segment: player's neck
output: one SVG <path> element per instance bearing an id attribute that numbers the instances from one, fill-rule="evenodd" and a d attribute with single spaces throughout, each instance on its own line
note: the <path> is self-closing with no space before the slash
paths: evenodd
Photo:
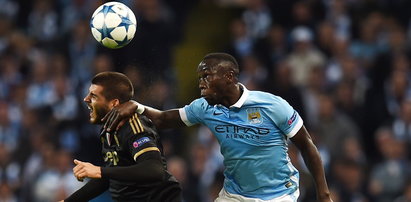
<path id="1" fill-rule="evenodd" d="M 242 95 L 244 90 L 242 86 L 241 85 L 237 83 L 238 84 L 233 84 L 234 86 L 228 89 L 230 90 L 227 93 L 227 99 L 226 99 L 222 102 L 222 106 L 223 105 L 228 108 L 234 104 L 239 100 Z"/>

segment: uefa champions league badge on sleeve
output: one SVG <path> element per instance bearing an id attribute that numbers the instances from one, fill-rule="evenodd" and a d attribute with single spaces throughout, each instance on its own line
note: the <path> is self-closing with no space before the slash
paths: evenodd
<path id="1" fill-rule="evenodd" d="M 133 142 L 133 147 L 135 148 L 139 147 L 148 142 L 150 142 L 150 139 L 147 137 L 143 137 Z"/>
<path id="2" fill-rule="evenodd" d="M 294 122 L 297 117 L 297 113 L 295 110 L 292 116 L 287 122 L 288 125 L 290 125 Z"/>

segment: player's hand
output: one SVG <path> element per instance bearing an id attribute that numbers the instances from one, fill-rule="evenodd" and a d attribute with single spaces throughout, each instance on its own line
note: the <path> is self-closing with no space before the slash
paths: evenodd
<path id="1" fill-rule="evenodd" d="M 102 122 L 105 122 L 104 127 L 108 132 L 117 130 L 135 113 L 137 108 L 137 104 L 133 101 L 129 101 L 115 107 L 103 117 Z"/>
<path id="2" fill-rule="evenodd" d="M 83 162 L 75 159 L 74 162 L 76 165 L 73 169 L 73 173 L 76 178 L 80 181 L 87 177 L 90 178 L 101 178 L 101 168 L 92 164 L 87 162 Z"/>

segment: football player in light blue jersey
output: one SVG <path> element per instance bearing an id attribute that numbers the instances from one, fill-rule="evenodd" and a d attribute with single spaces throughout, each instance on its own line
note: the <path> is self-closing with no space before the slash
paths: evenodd
<path id="1" fill-rule="evenodd" d="M 298 172 L 291 163 L 287 151 L 287 140 L 291 140 L 299 149 L 305 162 L 315 181 L 318 202 L 330 202 L 331 200 L 320 156 L 307 131 L 299 114 L 282 98 L 265 92 L 247 90 L 238 80 L 239 70 L 237 61 L 230 55 L 223 53 L 213 53 L 206 55 L 198 67 L 199 85 L 202 96 L 183 108 L 162 111 L 134 102 L 128 102 L 114 109 L 102 120 L 106 122 L 107 130 L 115 130 L 134 112 L 142 113 L 151 119 L 158 128 L 174 128 L 202 124 L 208 127 L 219 141 L 224 159 L 224 186 L 215 202 L 235 201 L 254 202 L 268 201 L 283 202 L 296 202 L 299 195 L 299 176 Z"/>

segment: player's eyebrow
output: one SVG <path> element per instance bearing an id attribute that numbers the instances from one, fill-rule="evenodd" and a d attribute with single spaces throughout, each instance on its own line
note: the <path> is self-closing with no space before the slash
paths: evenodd
<path id="1" fill-rule="evenodd" d="M 96 97 L 98 97 L 98 95 L 92 92 L 90 92 L 90 95 Z"/>

